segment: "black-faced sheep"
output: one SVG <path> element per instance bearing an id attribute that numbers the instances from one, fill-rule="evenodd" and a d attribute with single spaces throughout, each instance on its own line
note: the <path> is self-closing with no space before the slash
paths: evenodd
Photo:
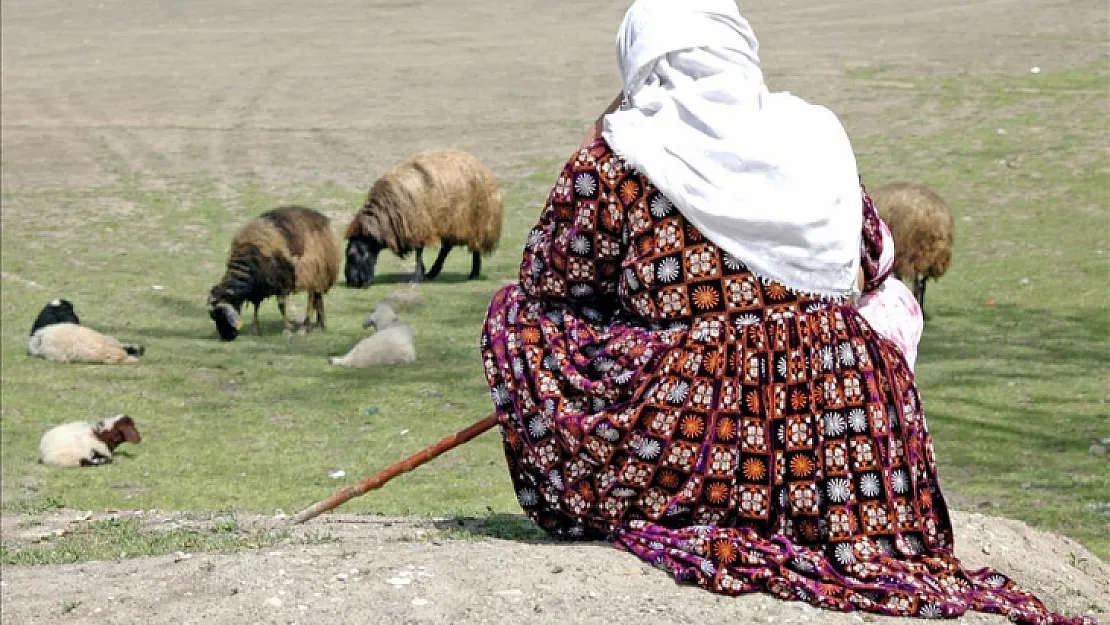
<path id="1" fill-rule="evenodd" d="M 347 244 L 345 274 L 348 286 L 362 288 L 373 282 L 378 254 L 386 247 L 402 259 L 415 249 L 416 261 L 414 280 L 433 279 L 440 273 L 447 255 L 455 245 L 466 245 L 472 253 L 472 265 L 468 280 L 480 277 L 481 255 L 493 252 L 501 236 L 503 208 L 501 195 L 495 175 L 473 155 L 464 151 L 447 149 L 422 152 L 390 170 L 373 184 L 362 209 L 355 215 L 346 232 Z M 441 249 L 430 270 L 425 274 L 422 256 L 423 248 L 439 244 Z"/>
<path id="2" fill-rule="evenodd" d="M 259 334 L 258 310 L 260 303 L 268 297 L 276 296 L 286 332 L 293 329 L 285 311 L 288 295 L 302 291 L 308 292 L 303 329 L 309 332 L 311 315 L 315 311 L 318 328 L 325 329 L 325 314 L 323 297 L 335 283 L 342 260 L 339 240 L 326 216 L 314 210 L 293 206 L 267 212 L 246 224 L 234 237 L 222 281 L 211 289 L 208 302 L 209 315 L 215 321 L 221 340 L 234 340 L 242 326 L 241 310 L 244 302 L 254 303 L 253 333 Z"/>
<path id="3" fill-rule="evenodd" d="M 45 432 L 40 442 L 40 463 L 63 467 L 94 466 L 112 463 L 113 451 L 125 441 L 134 444 L 141 443 L 141 437 L 132 418 L 126 415 L 118 415 L 111 418 L 94 422 L 78 421 L 57 426 Z"/>
<path id="4" fill-rule="evenodd" d="M 146 352 L 141 345 L 121 343 L 114 338 L 81 325 L 71 302 L 64 299 L 54 299 L 41 310 L 33 324 L 27 348 L 29 354 L 52 362 L 63 363 L 130 364 L 138 363 L 138 357 Z"/>
<path id="5" fill-rule="evenodd" d="M 386 366 L 411 363 L 415 361 L 416 355 L 413 337 L 413 329 L 409 325 L 401 323 L 392 308 L 386 304 L 379 304 L 375 310 L 363 324 L 364 328 L 373 328 L 377 330 L 374 334 L 361 340 L 345 356 L 329 358 L 330 364 L 344 367 L 357 368 L 376 366 Z"/>
<path id="6" fill-rule="evenodd" d="M 954 219 L 945 200 L 924 184 L 909 182 L 895 182 L 879 188 L 870 193 L 873 203 L 890 229 L 895 243 L 896 257 L 894 275 L 912 287 L 914 296 L 924 311 L 925 281 L 943 276 L 950 267 L 954 237 Z"/>

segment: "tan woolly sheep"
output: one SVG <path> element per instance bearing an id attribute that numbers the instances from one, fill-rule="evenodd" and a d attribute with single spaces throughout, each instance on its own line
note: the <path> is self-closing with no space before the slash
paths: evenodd
<path id="1" fill-rule="evenodd" d="M 221 282 L 210 290 L 208 309 L 222 340 L 234 340 L 242 326 L 241 308 L 246 300 L 254 304 L 253 333 L 259 334 L 258 307 L 267 297 L 276 296 L 286 331 L 292 330 L 286 314 L 286 302 L 289 294 L 307 290 L 308 298 L 303 327 L 305 331 L 311 330 L 310 319 L 315 310 L 318 328 L 325 329 L 325 315 L 323 297 L 335 283 L 342 260 L 339 240 L 326 216 L 314 210 L 292 206 L 270 211 L 249 222 L 236 235 L 231 246 L 226 272 Z"/>
<path id="2" fill-rule="evenodd" d="M 894 274 L 902 281 L 912 286 L 913 293 L 923 311 L 926 280 L 940 278 L 948 271 L 951 261 L 954 238 L 954 219 L 945 200 L 924 184 L 908 182 L 895 182 L 874 190 L 870 196 L 876 208 L 889 227 L 894 240 L 896 255 Z"/>
<path id="3" fill-rule="evenodd" d="M 412 327 L 400 322 L 396 314 L 390 306 L 384 303 L 379 305 L 363 324 L 364 328 L 376 328 L 376 332 L 360 341 L 345 356 L 329 358 L 329 362 L 334 365 L 352 368 L 359 368 L 375 366 L 389 366 L 414 362 L 416 358 Z"/>
<path id="4" fill-rule="evenodd" d="M 497 181 L 493 173 L 474 156 L 464 151 L 447 149 L 419 153 L 389 171 L 374 183 L 361 210 L 355 215 L 346 232 L 347 244 L 345 274 L 348 286 L 362 288 L 373 282 L 377 258 L 382 249 L 387 248 L 403 259 L 413 249 L 416 253 L 415 281 L 435 278 L 441 271 L 445 258 L 455 245 L 466 245 L 472 253 L 472 267 L 468 279 L 479 278 L 482 255 L 494 251 L 501 235 L 503 205 Z M 439 253 L 430 270 L 425 274 L 422 256 L 423 248 L 440 244 Z"/>
<path id="5" fill-rule="evenodd" d="M 133 364 L 146 352 L 141 345 L 122 343 L 112 337 L 81 325 L 71 303 L 64 299 L 54 299 L 43 308 L 33 323 L 27 349 L 29 354 L 52 362 L 65 363 Z"/>

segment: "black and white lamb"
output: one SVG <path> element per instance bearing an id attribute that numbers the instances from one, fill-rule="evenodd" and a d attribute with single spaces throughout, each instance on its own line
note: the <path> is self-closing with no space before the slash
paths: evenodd
<path id="1" fill-rule="evenodd" d="M 378 305 L 371 315 L 364 321 L 363 327 L 376 329 L 375 333 L 363 339 L 350 350 L 345 356 L 328 358 L 331 365 L 353 368 L 360 368 L 376 366 L 387 366 L 412 363 L 416 360 L 416 355 L 412 327 L 401 322 L 392 308 L 387 304 L 382 303 Z"/>
<path id="2" fill-rule="evenodd" d="M 134 364 L 145 351 L 141 345 L 121 343 L 114 338 L 81 325 L 71 302 L 64 299 L 54 299 L 42 309 L 33 324 L 28 345 L 28 354 L 53 362 L 71 363 Z"/>
<path id="3" fill-rule="evenodd" d="M 140 443 L 141 437 L 132 418 L 123 414 L 94 422 L 78 421 L 57 426 L 44 433 L 40 443 L 40 463 L 63 467 L 95 466 L 112 463 L 113 451 L 123 442 Z"/>

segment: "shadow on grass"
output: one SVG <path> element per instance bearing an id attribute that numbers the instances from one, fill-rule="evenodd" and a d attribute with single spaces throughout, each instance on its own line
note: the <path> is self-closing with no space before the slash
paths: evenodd
<path id="1" fill-rule="evenodd" d="M 343 287 L 354 291 L 363 290 L 372 290 L 374 286 L 405 284 L 413 284 L 413 274 L 410 272 L 377 274 L 370 285 L 363 287 L 351 287 L 345 282 L 341 283 Z M 470 281 L 467 272 L 450 272 L 444 271 L 433 280 L 426 279 L 419 284 L 458 284 Z M 487 280 L 486 276 L 480 276 L 477 281 Z"/>
<path id="2" fill-rule="evenodd" d="M 984 305 L 973 311 L 942 308 L 935 311 L 926 329 L 919 356 L 920 361 L 944 365 L 953 363 L 998 360 L 1034 366 L 1038 364 L 1071 365 L 1084 368 L 1105 368 L 1107 364 L 1107 342 L 1110 338 L 1110 312 L 1090 315 L 1061 315 L 1045 310 L 1023 308 L 1011 305 L 988 306 Z M 989 368 L 964 375 L 952 382 L 973 387 L 980 379 L 997 377 Z M 1035 369 L 1026 373 L 1014 372 L 1013 377 L 1045 378 L 1046 372 Z"/>

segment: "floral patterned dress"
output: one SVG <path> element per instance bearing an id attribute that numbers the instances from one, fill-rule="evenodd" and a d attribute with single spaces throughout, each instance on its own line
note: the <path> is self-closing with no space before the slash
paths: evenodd
<path id="1" fill-rule="evenodd" d="M 795 293 L 778 283 L 761 279 L 703 237 L 643 175 L 628 167 L 600 140 L 576 153 L 565 167 L 526 245 L 518 283 L 499 290 L 490 305 L 481 340 L 485 369 L 499 417 L 509 467 L 520 505 L 531 519 L 554 537 L 607 539 L 686 582 L 731 595 L 759 591 L 829 609 L 950 618 L 970 610 L 999 613 L 1025 623 L 1079 623 L 1053 613 L 1003 575 L 991 570 L 966 571 L 954 556 L 952 527 L 938 483 L 933 450 L 913 376 L 897 346 L 875 333 L 852 304 Z M 881 222 L 866 198 L 862 256 L 868 291 L 880 284 Z"/>

